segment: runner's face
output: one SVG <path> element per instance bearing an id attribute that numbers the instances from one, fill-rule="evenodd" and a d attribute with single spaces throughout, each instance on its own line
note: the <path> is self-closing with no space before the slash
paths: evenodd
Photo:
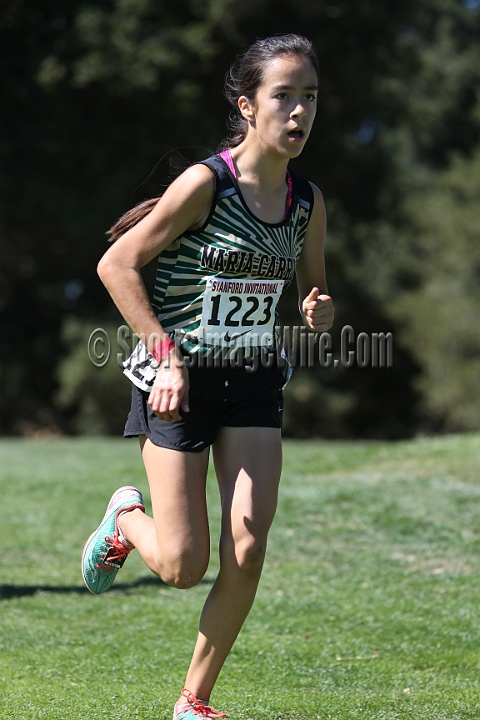
<path id="1" fill-rule="evenodd" d="M 284 56 L 271 61 L 266 68 L 263 82 L 257 92 L 254 105 L 250 106 L 253 116 L 251 122 L 261 146 L 264 151 L 277 154 L 283 158 L 297 157 L 301 152 L 310 133 L 316 112 L 317 98 L 317 76 L 314 67 L 307 58 L 296 56 Z"/>

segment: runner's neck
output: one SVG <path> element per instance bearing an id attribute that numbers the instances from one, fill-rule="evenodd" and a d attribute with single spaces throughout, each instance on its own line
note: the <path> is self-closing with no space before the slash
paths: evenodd
<path id="1" fill-rule="evenodd" d="M 288 188 L 285 212 L 283 220 L 287 218 L 292 203 L 293 193 L 293 182 L 288 167 L 286 173 L 287 184 Z M 232 156 L 230 148 L 218 154 L 226 163 L 230 171 L 235 179 L 237 180 L 237 175 Z"/>

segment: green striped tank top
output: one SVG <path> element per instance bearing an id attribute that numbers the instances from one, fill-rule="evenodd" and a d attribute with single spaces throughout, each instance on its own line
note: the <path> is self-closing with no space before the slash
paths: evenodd
<path id="1" fill-rule="evenodd" d="M 209 216 L 202 227 L 179 237 L 159 255 L 152 305 L 158 319 L 165 331 L 173 338 L 184 354 L 198 353 L 212 357 L 236 357 L 266 350 L 271 351 L 275 346 L 276 305 L 283 289 L 292 281 L 313 207 L 313 192 L 307 180 L 290 169 L 293 186 L 291 204 L 284 221 L 277 223 L 266 223 L 256 218 L 246 205 L 236 180 L 224 160 L 216 155 L 201 162 L 213 171 L 215 179 L 215 192 Z M 142 389 L 150 388 L 155 377 L 156 363 L 144 347 L 138 347 L 125 364 L 125 374 Z"/>

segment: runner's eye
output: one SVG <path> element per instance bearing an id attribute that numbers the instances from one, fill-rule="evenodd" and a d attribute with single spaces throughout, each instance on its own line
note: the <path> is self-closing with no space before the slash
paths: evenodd
<path id="1" fill-rule="evenodd" d="M 280 100 L 283 100 L 288 98 L 288 97 L 287 93 L 283 92 L 279 93 L 277 93 L 277 95 L 275 97 Z"/>
<path id="2" fill-rule="evenodd" d="M 316 95 L 313 93 L 308 93 L 307 95 L 306 93 L 305 99 L 309 101 L 315 101 L 316 99 Z"/>

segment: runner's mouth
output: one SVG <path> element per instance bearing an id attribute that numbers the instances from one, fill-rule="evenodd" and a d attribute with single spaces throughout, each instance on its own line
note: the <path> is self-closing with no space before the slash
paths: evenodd
<path id="1" fill-rule="evenodd" d="M 289 137 L 296 139 L 301 139 L 303 138 L 305 133 L 302 129 L 295 129 L 293 130 L 292 130 L 287 133 Z"/>

